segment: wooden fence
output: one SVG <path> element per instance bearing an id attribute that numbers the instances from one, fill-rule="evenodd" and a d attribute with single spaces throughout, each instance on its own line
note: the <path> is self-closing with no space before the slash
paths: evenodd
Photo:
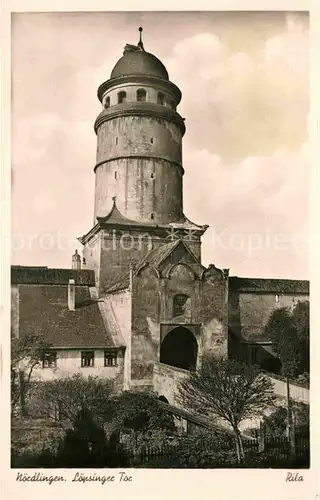
<path id="1" fill-rule="evenodd" d="M 292 458 L 289 440 L 286 436 L 279 436 L 267 439 L 262 441 L 258 439 L 248 440 L 243 440 L 243 445 L 245 457 L 252 460 L 262 456 L 273 460 L 273 462 L 283 462 Z M 135 451 L 130 452 L 131 460 L 133 466 L 148 466 L 148 464 L 160 462 L 164 463 L 167 461 L 173 460 L 179 455 L 179 447 L 173 446 L 164 448 L 160 447 L 145 447 Z M 207 463 L 212 459 L 213 464 L 223 452 L 225 460 L 229 463 L 236 462 L 236 457 L 234 449 L 229 447 L 222 447 L 210 448 L 199 447 L 197 450 L 200 454 L 205 455 Z M 308 435 L 300 435 L 296 436 L 295 457 L 308 456 L 310 444 Z"/>

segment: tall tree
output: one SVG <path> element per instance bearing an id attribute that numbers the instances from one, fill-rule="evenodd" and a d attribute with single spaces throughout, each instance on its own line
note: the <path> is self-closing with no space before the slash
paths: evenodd
<path id="1" fill-rule="evenodd" d="M 301 370 L 302 373 L 305 372 L 309 373 L 310 369 L 310 353 L 309 351 L 310 347 L 309 343 L 310 321 L 310 308 L 309 301 L 299 301 L 294 308 L 292 312 L 292 318 L 300 346 Z"/>
<path id="2" fill-rule="evenodd" d="M 212 419 L 220 419 L 229 424 L 234 433 L 237 456 L 239 463 L 244 456 L 244 454 L 239 424 L 246 419 L 256 417 L 262 417 L 264 410 L 273 405 L 275 398 L 271 381 L 255 367 L 235 361 L 206 357 L 203 361 L 200 370 L 194 373 L 180 383 L 178 399 L 183 406 L 198 414 L 204 415 Z"/>
<path id="3" fill-rule="evenodd" d="M 11 407 L 13 412 L 20 408 L 22 415 L 26 415 L 26 401 L 31 389 L 32 375 L 35 368 L 41 364 L 44 352 L 48 351 L 51 346 L 43 337 L 29 332 L 19 337 L 12 336 L 11 341 Z"/>
<path id="4" fill-rule="evenodd" d="M 281 361 L 282 365 L 282 374 L 288 377 L 293 378 L 302 373 L 309 371 L 309 301 L 298 302 L 292 312 L 286 307 L 277 309 L 271 314 L 265 328 L 265 333 L 272 342 L 273 346 Z"/>

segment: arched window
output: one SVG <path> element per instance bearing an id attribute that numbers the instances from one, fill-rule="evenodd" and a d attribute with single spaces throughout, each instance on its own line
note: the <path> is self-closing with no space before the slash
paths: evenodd
<path id="1" fill-rule="evenodd" d="M 178 294 L 174 296 L 173 301 L 173 316 L 180 316 L 184 314 L 186 310 L 187 303 L 189 298 L 187 295 L 183 294 Z"/>
<path id="2" fill-rule="evenodd" d="M 161 105 L 164 105 L 165 103 L 165 98 L 164 94 L 163 94 L 159 92 L 157 96 L 157 103 Z"/>
<path id="3" fill-rule="evenodd" d="M 146 97 L 147 93 L 145 89 L 138 89 L 137 92 L 137 101 L 144 102 L 146 101 Z"/>
<path id="4" fill-rule="evenodd" d="M 122 103 L 126 102 L 126 92 L 122 91 L 118 93 L 118 103 Z"/>
<path id="5" fill-rule="evenodd" d="M 106 109 L 110 107 L 110 96 L 107 96 L 105 100 L 104 106 L 105 108 Z"/>

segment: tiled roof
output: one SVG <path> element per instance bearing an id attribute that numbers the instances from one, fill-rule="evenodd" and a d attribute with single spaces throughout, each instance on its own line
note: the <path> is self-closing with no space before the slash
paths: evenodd
<path id="1" fill-rule="evenodd" d="M 94 271 L 85 269 L 84 270 L 62 269 L 57 269 L 45 267 L 13 266 L 11 268 L 11 284 L 47 284 L 65 285 L 69 283 L 69 279 L 74 279 L 76 285 L 81 285 L 94 286 L 95 282 Z"/>
<path id="2" fill-rule="evenodd" d="M 134 221 L 129 219 L 122 214 L 118 209 L 116 205 L 116 201 L 117 200 L 113 199 L 113 205 L 109 213 L 105 216 L 101 217 L 97 217 L 98 222 L 103 223 L 113 224 L 120 225 L 132 225 L 145 226 L 146 224 L 147 223 L 142 223 L 138 221 Z"/>
<path id="3" fill-rule="evenodd" d="M 157 268 L 156 267 L 167 258 L 175 247 L 177 247 L 181 240 L 175 240 L 168 243 L 162 245 L 150 251 L 140 262 L 137 267 L 138 270 L 143 265 L 147 263 L 153 267 Z"/>
<path id="4" fill-rule="evenodd" d="M 111 285 L 106 291 L 107 293 L 111 293 L 117 291 L 124 290 L 128 288 L 129 288 L 130 282 L 130 272 L 125 272 L 118 278 L 116 282 Z"/>
<path id="5" fill-rule="evenodd" d="M 309 281 L 303 280 L 277 279 L 248 278 L 237 277 L 229 277 L 229 290 L 235 292 L 245 292 L 268 293 L 266 292 L 275 293 L 286 293 L 309 294 Z"/>
<path id="6" fill-rule="evenodd" d="M 19 285 L 19 333 L 30 332 L 43 336 L 53 347 L 72 348 L 100 348 L 115 347 L 113 337 L 104 324 L 97 301 L 91 300 L 89 286 L 76 286 L 76 310 L 71 312 L 68 308 L 68 287 L 64 285 Z"/>

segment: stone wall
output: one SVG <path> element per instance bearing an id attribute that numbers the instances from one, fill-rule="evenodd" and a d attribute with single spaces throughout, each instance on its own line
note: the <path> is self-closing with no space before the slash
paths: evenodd
<path id="1" fill-rule="evenodd" d="M 258 293 L 242 293 L 231 293 L 229 299 L 229 325 L 232 330 L 240 335 L 244 340 L 251 341 L 265 341 L 269 340 L 264 335 L 264 328 L 272 312 L 278 308 L 285 307 L 292 309 L 296 305 L 299 300 L 302 301 L 308 300 L 308 296 L 301 294 L 292 294 Z"/>
<path id="2" fill-rule="evenodd" d="M 161 344 L 168 333 L 177 327 L 184 326 L 195 336 L 198 346 L 197 366 L 200 366 L 203 355 L 209 353 L 219 356 L 227 356 L 228 341 L 227 308 L 227 280 L 222 276 L 206 276 L 202 279 L 197 278 L 191 268 L 187 265 L 181 263 L 173 266 L 172 270 L 167 278 L 157 276 L 156 271 L 149 267 L 144 268 L 133 280 L 132 297 L 132 345 L 131 349 L 132 367 L 131 372 L 132 380 L 152 380 L 153 363 L 160 361 L 160 352 Z M 188 303 L 184 313 L 178 316 L 174 315 L 173 305 L 176 294 L 185 294 L 188 298 Z M 176 258 L 172 255 L 168 259 L 172 263 Z"/>
<path id="3" fill-rule="evenodd" d="M 126 390 L 130 388 L 131 378 L 131 338 L 132 316 L 131 291 L 124 291 L 119 293 L 109 294 L 106 298 L 110 305 L 113 313 L 126 346 L 123 363 L 123 377 L 124 381 L 123 388 Z"/>
<path id="4" fill-rule="evenodd" d="M 188 377 L 190 372 L 161 363 L 154 363 L 153 380 L 153 384 L 154 390 L 159 396 L 164 396 L 168 401 L 168 403 L 174 406 L 181 407 L 177 397 L 177 389 L 180 381 Z"/>
<path id="5" fill-rule="evenodd" d="M 182 147 L 182 135 L 178 126 L 163 119 L 143 116 L 116 117 L 100 125 L 98 132 L 97 161 L 95 187 L 95 216 L 106 216 L 112 206 L 112 197 L 117 196 L 117 206 L 121 213 L 129 219 L 148 222 L 152 220 L 163 223 L 178 220 L 182 214 L 182 175 L 183 171 L 181 167 Z"/>

